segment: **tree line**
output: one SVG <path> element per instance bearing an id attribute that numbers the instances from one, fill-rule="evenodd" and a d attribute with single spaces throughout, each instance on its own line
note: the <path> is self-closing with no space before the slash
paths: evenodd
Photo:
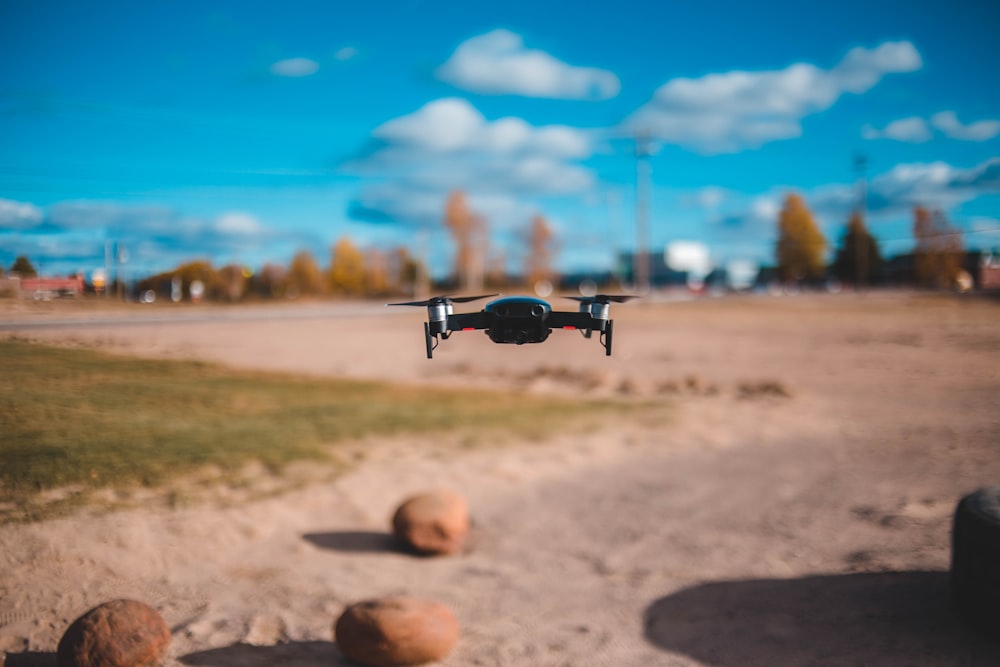
<path id="1" fill-rule="evenodd" d="M 787 196 L 778 217 L 778 236 L 775 249 L 776 267 L 779 280 L 787 284 L 815 284 L 833 277 L 846 284 L 862 287 L 879 283 L 883 279 L 885 261 L 877 241 L 867 228 L 862 212 L 856 209 L 849 217 L 844 233 L 829 265 L 825 260 L 830 244 L 820 230 L 803 197 L 794 193 Z M 916 286 L 939 289 L 955 288 L 960 278 L 965 252 L 962 231 L 949 222 L 943 211 L 917 206 L 913 210 L 913 234 L 915 241 L 912 257 L 912 278 Z"/>
<path id="2" fill-rule="evenodd" d="M 554 234 L 547 220 L 540 214 L 533 217 L 520 239 L 527 245 L 522 276 L 508 275 L 506 256 L 489 243 L 490 235 L 486 218 L 473 211 L 464 193 L 456 190 L 446 200 L 443 222 L 455 245 L 452 270 L 443 283 L 433 286 L 428 266 L 403 245 L 388 250 L 375 247 L 362 249 L 349 237 L 341 237 L 331 248 L 329 265 L 324 269 L 310 251 L 300 250 L 287 267 L 272 263 L 266 264 L 255 272 L 242 265 L 234 264 L 215 269 L 208 261 L 194 261 L 140 280 L 136 287 L 141 293 L 150 290 L 158 294 L 170 294 L 176 284 L 182 289 L 181 298 L 191 298 L 191 284 L 200 283 L 205 300 L 238 301 L 250 298 L 268 299 L 330 296 L 351 297 L 382 297 L 426 293 L 434 287 L 465 290 L 500 289 L 526 280 L 529 286 L 553 278 Z"/>
<path id="3" fill-rule="evenodd" d="M 518 284 L 530 287 L 557 280 L 553 265 L 557 248 L 555 232 L 543 215 L 535 215 L 519 237 L 523 252 L 521 274 L 514 276 L 507 274 L 507 259 L 502 250 L 491 246 L 487 219 L 473 211 L 465 194 L 459 190 L 450 194 L 444 206 L 443 223 L 455 245 L 451 272 L 444 281 L 432 286 L 428 267 L 406 247 L 362 249 L 345 235 L 331 247 L 329 265 L 324 269 L 309 250 L 299 251 L 287 266 L 269 262 L 256 271 L 238 263 L 216 268 L 204 260 L 192 261 L 136 282 L 136 290 L 190 299 L 192 285 L 199 284 L 202 298 L 221 301 L 329 296 L 374 297 L 427 294 L 432 288 L 471 291 L 506 288 Z M 785 284 L 817 284 L 833 277 L 844 283 L 861 287 L 880 283 L 886 261 L 860 210 L 852 211 L 829 265 L 826 259 L 830 246 L 801 194 L 788 194 L 778 215 L 775 260 L 776 277 Z M 912 280 L 919 286 L 929 288 L 954 288 L 963 271 L 964 248 L 962 231 L 950 223 L 942 211 L 916 206 L 913 210 Z M 33 278 L 37 273 L 27 256 L 18 256 L 8 271 L 16 275 Z"/>

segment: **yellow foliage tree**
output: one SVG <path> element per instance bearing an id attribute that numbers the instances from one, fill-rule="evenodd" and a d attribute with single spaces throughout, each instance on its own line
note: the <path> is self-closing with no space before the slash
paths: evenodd
<path id="1" fill-rule="evenodd" d="M 330 290 L 335 293 L 357 296 L 364 294 L 366 281 L 365 259 L 363 254 L 348 237 L 341 237 L 333 247 L 329 281 Z"/>
<path id="2" fill-rule="evenodd" d="M 824 258 L 827 242 L 816 224 L 812 214 L 802 196 L 792 193 L 787 196 L 778 219 L 778 237 L 776 249 L 777 265 L 779 276 L 783 282 L 793 282 L 805 280 L 816 280 L 823 277 L 825 267 Z"/>
<path id="3" fill-rule="evenodd" d="M 320 294 L 324 291 L 323 275 L 312 254 L 307 251 L 301 251 L 294 256 L 289 268 L 286 285 L 289 296 L 314 296 Z"/>

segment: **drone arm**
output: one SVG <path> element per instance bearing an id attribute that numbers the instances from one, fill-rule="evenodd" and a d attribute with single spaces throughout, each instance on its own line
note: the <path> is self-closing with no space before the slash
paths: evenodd
<path id="1" fill-rule="evenodd" d="M 474 313 L 462 313 L 449 315 L 447 321 L 447 331 L 477 330 L 489 329 L 491 321 L 491 314 L 484 312 L 476 312 Z"/>
<path id="2" fill-rule="evenodd" d="M 549 315 L 548 320 L 548 325 L 553 329 L 577 329 L 585 331 L 596 330 L 603 331 L 608 320 L 603 320 L 592 317 L 589 313 L 552 311 Z"/>

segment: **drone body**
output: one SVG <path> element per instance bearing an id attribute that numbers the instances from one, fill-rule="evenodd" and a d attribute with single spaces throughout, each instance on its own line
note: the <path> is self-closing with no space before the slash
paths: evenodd
<path id="1" fill-rule="evenodd" d="M 613 320 L 609 318 L 610 302 L 625 302 L 633 296 L 599 295 L 592 297 L 567 297 L 581 302 L 577 312 L 555 311 L 548 302 L 534 297 L 518 296 L 501 298 L 489 302 L 482 311 L 469 313 L 455 313 L 452 305 L 499 295 L 492 294 L 472 297 L 436 297 L 423 301 L 399 303 L 386 305 L 427 306 L 428 320 L 424 326 L 427 357 L 431 359 L 440 339 L 445 340 L 454 332 L 484 330 L 493 342 L 518 345 L 544 342 L 555 329 L 580 330 L 587 339 L 597 330 L 608 357 L 612 350 Z"/>

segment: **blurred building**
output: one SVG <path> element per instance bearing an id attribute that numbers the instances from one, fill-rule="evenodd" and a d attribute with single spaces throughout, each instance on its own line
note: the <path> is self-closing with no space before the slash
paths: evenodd
<path id="1" fill-rule="evenodd" d="M 64 297 L 76 297 L 84 294 L 85 286 L 84 278 L 82 274 L 70 277 L 23 277 L 12 275 L 5 277 L 0 285 L 0 293 L 26 298 L 32 298 L 42 300 Z"/>

